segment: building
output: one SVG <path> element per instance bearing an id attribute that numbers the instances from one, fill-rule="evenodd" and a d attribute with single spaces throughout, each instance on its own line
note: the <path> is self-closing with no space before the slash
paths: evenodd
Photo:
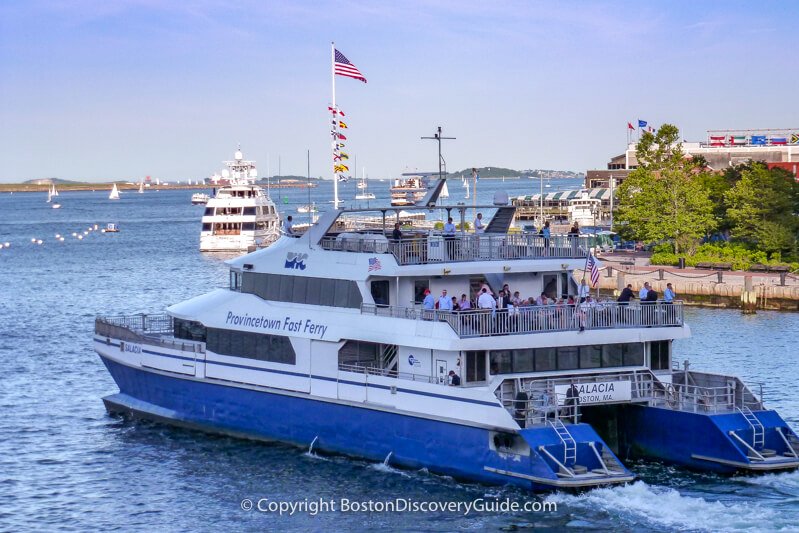
<path id="1" fill-rule="evenodd" d="M 734 130 L 708 130 L 706 142 L 682 142 L 683 152 L 687 155 L 704 157 L 710 169 L 721 170 L 750 161 L 765 161 L 770 167 L 779 166 L 797 175 L 797 167 L 799 163 L 799 128 L 786 129 Z M 612 177 L 617 185 L 621 183 L 638 164 L 636 156 L 636 143 L 630 143 L 623 154 L 613 157 L 607 165 L 607 169 L 586 171 L 585 188 L 608 188 Z"/>

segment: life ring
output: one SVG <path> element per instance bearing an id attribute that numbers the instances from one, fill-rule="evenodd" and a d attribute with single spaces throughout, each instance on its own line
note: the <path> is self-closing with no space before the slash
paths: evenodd
<path id="1" fill-rule="evenodd" d="M 676 392 L 674 386 L 669 383 L 665 388 L 667 404 L 672 408 L 676 406 L 677 402 Z"/>

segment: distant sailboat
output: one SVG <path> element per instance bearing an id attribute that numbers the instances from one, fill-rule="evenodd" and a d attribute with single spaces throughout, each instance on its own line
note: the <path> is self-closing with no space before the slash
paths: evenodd
<path id="1" fill-rule="evenodd" d="M 449 194 L 448 187 L 446 182 L 444 182 L 442 188 L 440 192 L 439 197 L 444 199 L 449 198 Z"/>
<path id="2" fill-rule="evenodd" d="M 58 192 L 56 189 L 54 184 L 52 184 L 50 189 L 48 189 L 48 193 L 47 202 L 50 203 L 53 209 L 57 209 L 61 207 L 59 203 L 53 200 L 55 196 L 58 196 Z"/>
<path id="3" fill-rule="evenodd" d="M 52 190 L 51 194 L 53 198 L 54 197 L 59 196 L 59 194 L 54 183 L 52 183 Z"/>
<path id="4" fill-rule="evenodd" d="M 469 184 L 470 183 L 466 182 L 464 184 L 466 191 L 464 198 L 465 199 L 469 199 L 470 197 L 470 189 Z"/>
<path id="5" fill-rule="evenodd" d="M 144 183 L 142 180 L 139 185 L 138 192 L 139 194 L 143 194 L 144 192 Z"/>
<path id="6" fill-rule="evenodd" d="M 114 182 L 112 190 L 108 198 L 112 200 L 116 200 L 120 199 L 120 194 L 116 184 Z"/>
<path id="7" fill-rule="evenodd" d="M 362 171 L 362 176 L 361 180 L 357 183 L 357 188 L 363 192 L 356 193 L 355 200 L 368 200 L 375 199 L 375 194 L 367 192 L 367 181 L 365 177 L 365 167 Z"/>

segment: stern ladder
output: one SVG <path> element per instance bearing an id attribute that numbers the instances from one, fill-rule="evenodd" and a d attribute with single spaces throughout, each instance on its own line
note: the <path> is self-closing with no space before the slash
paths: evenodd
<path id="1" fill-rule="evenodd" d="M 750 409 L 750 408 L 744 405 L 744 406 L 738 409 L 753 430 L 753 446 L 756 450 L 764 448 L 764 426 Z"/>
<path id="2" fill-rule="evenodd" d="M 549 422 L 564 445 L 564 464 L 567 466 L 576 464 L 576 443 L 569 431 L 559 419 Z"/>

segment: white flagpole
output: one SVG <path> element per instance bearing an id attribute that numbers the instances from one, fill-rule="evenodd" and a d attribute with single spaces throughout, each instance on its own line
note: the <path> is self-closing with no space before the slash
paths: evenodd
<path id="1" fill-rule="evenodd" d="M 332 97 L 333 121 L 333 127 L 332 142 L 331 146 L 332 150 L 332 163 L 335 167 L 336 163 L 335 158 L 338 139 L 337 131 L 338 127 L 338 114 L 336 104 L 335 79 L 335 47 L 334 42 L 331 42 L 331 75 Z M 339 205 L 338 188 L 338 178 L 334 168 L 333 176 L 334 186 L 334 209 L 338 209 Z"/>

